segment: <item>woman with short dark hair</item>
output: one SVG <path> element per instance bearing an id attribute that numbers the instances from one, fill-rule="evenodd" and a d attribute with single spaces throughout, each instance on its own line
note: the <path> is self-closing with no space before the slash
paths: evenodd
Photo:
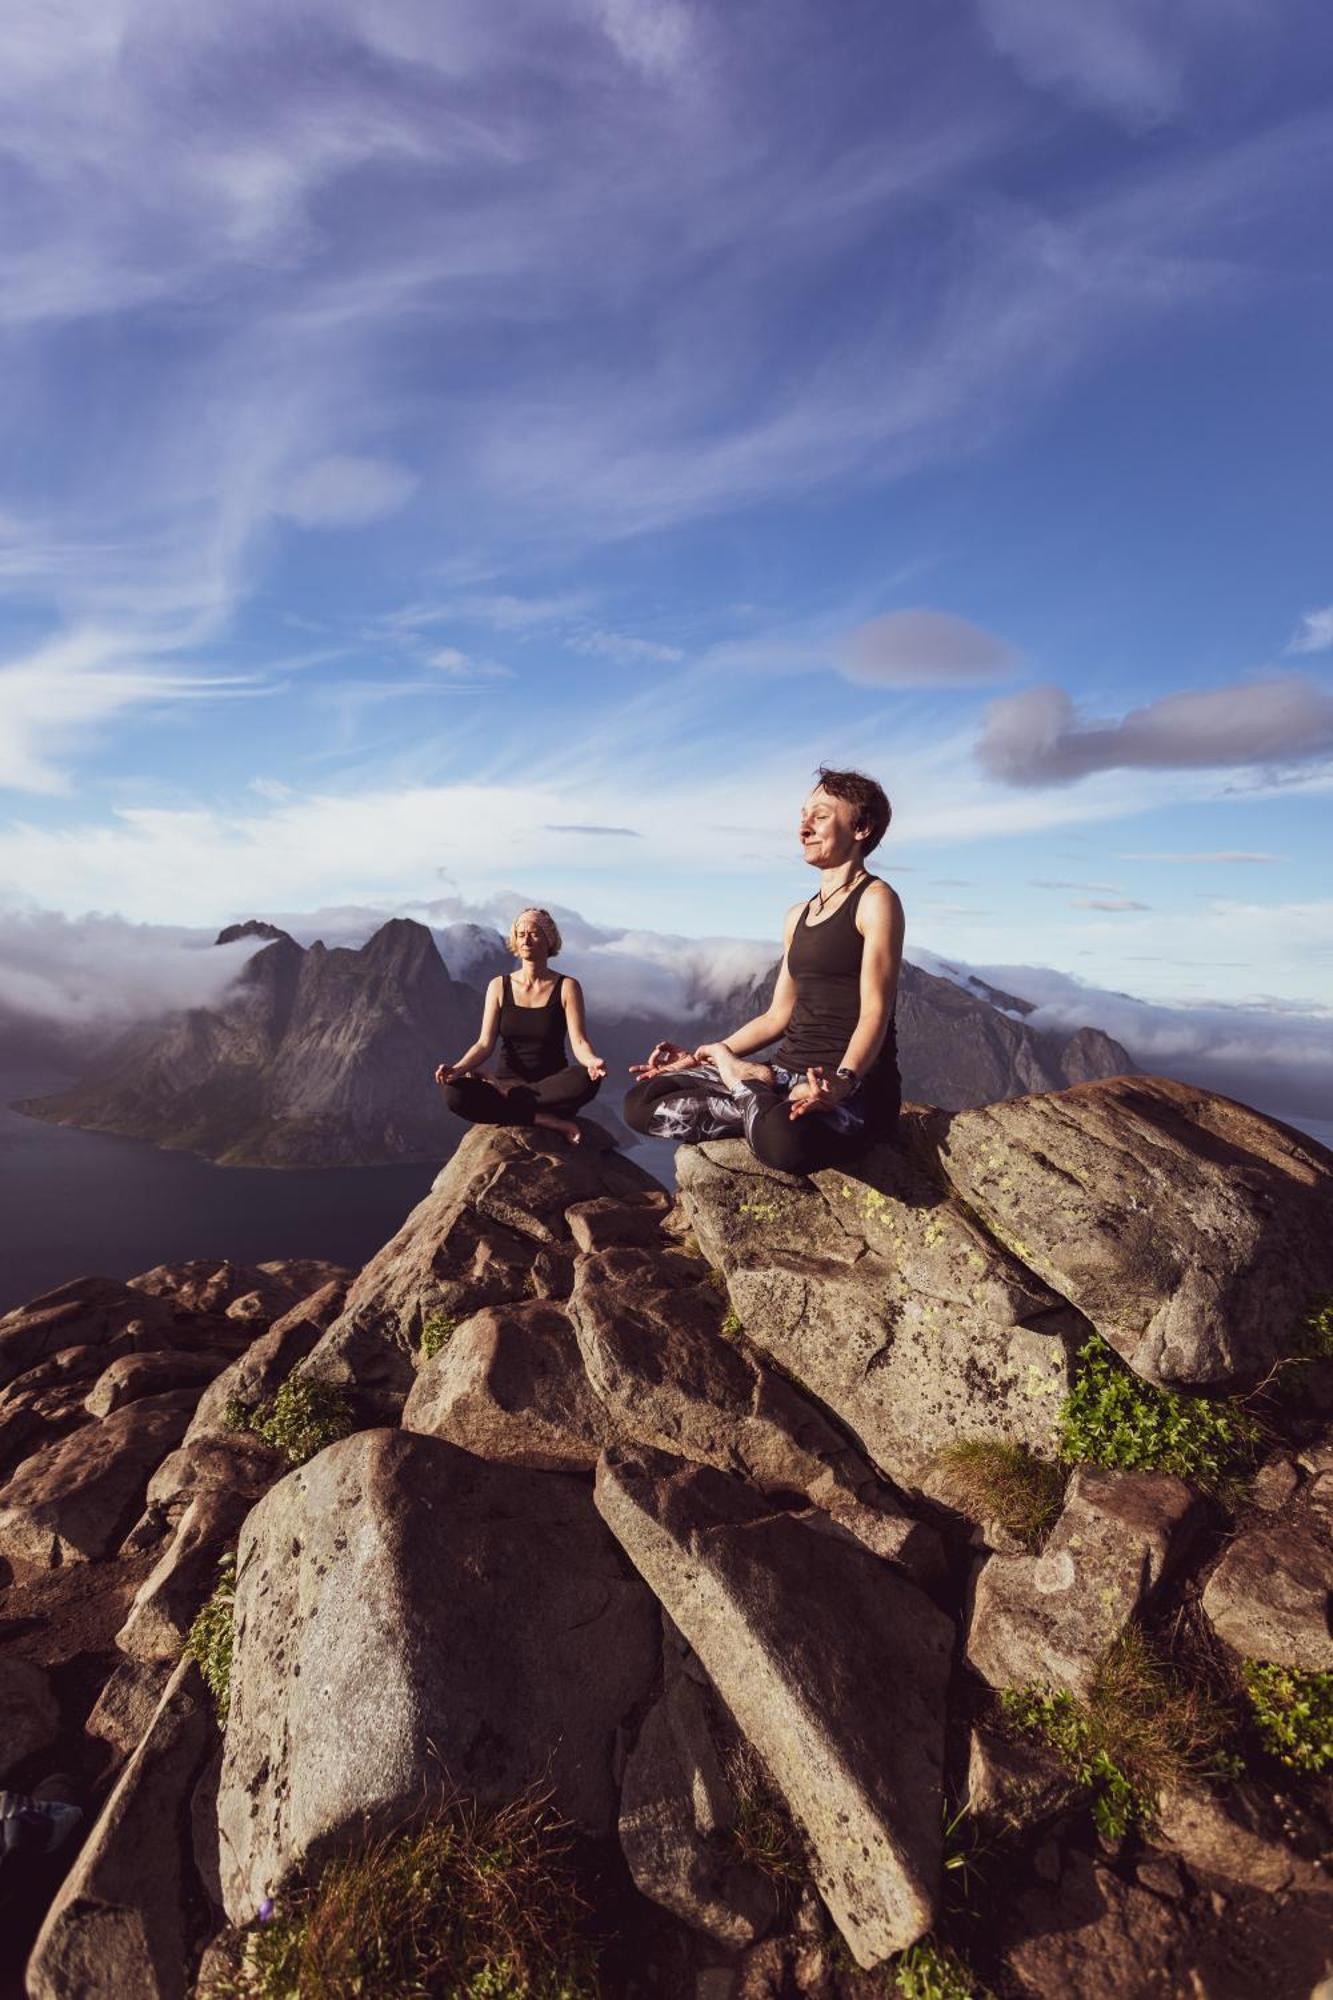
<path id="1" fill-rule="evenodd" d="M 512 923 L 507 944 L 522 968 L 514 975 L 496 975 L 487 987 L 479 1039 L 454 1064 L 441 1063 L 434 1074 L 450 1110 L 471 1122 L 540 1127 L 556 1131 L 577 1145 L 582 1135 L 573 1115 L 596 1096 L 607 1067 L 588 1043 L 581 986 L 577 979 L 549 971 L 548 960 L 558 954 L 563 944 L 555 921 L 546 910 L 533 907 L 521 911 Z M 494 1051 L 497 1039 L 502 1049 L 498 1073 L 492 1077 L 475 1073 Z M 569 1062 L 565 1044 L 566 1030 L 576 1061 Z"/>

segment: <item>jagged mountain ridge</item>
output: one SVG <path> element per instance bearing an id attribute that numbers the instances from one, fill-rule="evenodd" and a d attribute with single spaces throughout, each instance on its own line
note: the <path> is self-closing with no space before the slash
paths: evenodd
<path id="1" fill-rule="evenodd" d="M 358 949 L 300 944 L 287 933 L 257 920 L 226 927 L 218 943 L 254 935 L 268 940 L 247 964 L 221 1006 L 192 1008 L 128 1031 L 103 1052 L 80 1081 L 56 1095 L 23 1101 L 18 1108 L 34 1116 L 201 1153 L 223 1164 L 307 1166 L 438 1160 L 454 1151 L 460 1129 L 429 1082 L 438 1061 L 459 1055 L 477 1033 L 485 980 L 508 959 L 500 936 L 476 925 L 454 926 L 441 937 L 472 977 L 454 977 L 430 928 L 411 919 L 394 917 Z M 1092 1027 L 1067 1038 L 1042 1034 L 981 997 L 912 964 L 903 965 L 897 1019 L 906 1097 L 952 1110 L 1132 1071 L 1136 1067 L 1122 1046 Z M 694 990 L 676 1018 L 640 1013 L 598 1019 L 595 992 L 589 992 L 590 1031 L 611 1072 L 597 1109 L 614 1115 L 629 1081 L 628 1068 L 663 1036 L 687 1042 L 720 1037 L 768 1004 L 777 964 L 762 977 L 717 996 Z"/>

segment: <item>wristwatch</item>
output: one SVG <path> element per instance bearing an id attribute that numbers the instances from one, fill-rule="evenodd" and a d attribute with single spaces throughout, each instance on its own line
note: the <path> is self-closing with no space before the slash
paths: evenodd
<path id="1" fill-rule="evenodd" d="M 843 1065 L 837 1068 L 836 1075 L 839 1079 L 849 1082 L 854 1090 L 862 1081 L 853 1067 Z"/>

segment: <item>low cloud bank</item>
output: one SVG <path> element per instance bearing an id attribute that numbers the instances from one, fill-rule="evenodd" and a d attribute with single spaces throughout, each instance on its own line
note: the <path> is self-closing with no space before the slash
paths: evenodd
<path id="1" fill-rule="evenodd" d="M 250 938 L 215 947 L 216 930 L 134 923 L 113 915 L 94 913 L 75 918 L 46 909 L 0 909 L 0 1015 L 9 1014 L 58 1028 L 107 1028 L 152 1018 L 187 1007 L 215 1005 L 264 941 Z"/>

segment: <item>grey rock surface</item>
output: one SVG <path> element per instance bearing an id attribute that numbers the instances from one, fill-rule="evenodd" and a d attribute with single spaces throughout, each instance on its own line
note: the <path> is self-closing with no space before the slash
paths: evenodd
<path id="1" fill-rule="evenodd" d="M 596 1517 L 586 1480 L 486 1463 L 439 1439 L 376 1429 L 334 1444 L 271 1490 L 247 1519 L 239 1548 L 231 1706 L 219 1796 L 223 1891 L 229 1916 L 242 1921 L 305 1861 L 350 1842 L 360 1829 L 397 1825 L 443 1791 L 492 1803 L 548 1781 L 556 1807 L 580 1825 L 604 1833 L 615 1821 L 612 1752 L 618 1727 L 650 1688 L 660 1654 L 656 1607 Z M 373 1727 L 349 1727 L 349 1718 L 367 1715 L 373 1690 Z"/>
<path id="2" fill-rule="evenodd" d="M 1156 1384 L 1224 1388 L 1257 1381 L 1280 1357 L 1311 1296 L 1333 1288 L 1333 1157 L 1316 1141 L 1229 1099 L 1159 1077 L 1133 1076 L 955 1114 L 941 1138 L 941 1161 L 955 1189 L 1015 1256 L 1082 1312 L 1136 1372 Z"/>
<path id="3" fill-rule="evenodd" d="M 180 1656 L 194 1618 L 216 1585 L 219 1560 L 233 1542 L 251 1504 L 247 1496 L 211 1489 L 200 1493 L 189 1502 L 157 1566 L 140 1587 L 115 1641 L 121 1652 L 141 1660 L 173 1660 Z"/>
<path id="4" fill-rule="evenodd" d="M 40 1450 L 24 1462 L 0 1492 L 0 1553 L 46 1564 L 88 1561 L 114 1550 L 133 1521 L 151 1473 L 183 1435 L 195 1402 L 194 1394 L 187 1390 L 146 1397 Z"/>
<path id="5" fill-rule="evenodd" d="M 593 1471 L 600 1451 L 613 1435 L 613 1420 L 588 1383 L 575 1332 L 567 1312 L 553 1301 L 529 1299 L 514 1304 L 483 1309 L 459 1325 L 442 1351 L 422 1364 L 403 1409 L 402 1428 L 441 1437 L 483 1458 L 548 1470 Z"/>
<path id="6" fill-rule="evenodd" d="M 54 1742 L 59 1730 L 59 1708 L 47 1674 L 37 1663 L 10 1655 L 0 1655 L 0 1781 L 7 1779 L 12 1770 L 24 1760 Z"/>
<path id="7" fill-rule="evenodd" d="M 213 1351 L 168 1351 L 136 1353 L 119 1356 L 104 1369 L 85 1398 L 84 1407 L 90 1416 L 101 1418 L 145 1396 L 164 1393 L 178 1388 L 200 1391 L 229 1364 L 229 1357 Z"/>
<path id="8" fill-rule="evenodd" d="M 233 1399 L 252 1409 L 272 1397 L 296 1365 L 305 1359 L 340 1310 L 347 1291 L 345 1279 L 331 1280 L 284 1313 L 204 1389 L 186 1439 L 227 1432 L 222 1413 Z"/>
<path id="9" fill-rule="evenodd" d="M 215 1735 L 210 1702 L 193 1661 L 184 1661 L 172 1677 L 144 1737 L 129 1760 L 47 1914 L 27 1967 L 28 2000 L 185 2000 L 195 1887 L 180 1829 L 191 1792 Z"/>
<path id="10" fill-rule="evenodd" d="M 967 1644 L 968 1663 L 994 1688 L 1007 1688 L 1034 1682 L 1085 1695 L 1110 1649 L 1162 1581 L 1198 1508 L 1189 1487 L 1171 1475 L 1115 1472 L 1081 1466 L 1070 1481 L 1062 1513 L 1038 1555 L 991 1555 L 977 1578 Z"/>
<path id="11" fill-rule="evenodd" d="M 749 1341 L 846 1424 L 870 1458 L 901 1486 L 917 1486 L 937 1449 L 962 1437 L 997 1437 L 1052 1451 L 1060 1402 L 1069 1387 L 1071 1355 L 1087 1334 L 1086 1323 L 969 1216 L 931 1167 L 930 1115 L 905 1116 L 902 1150 L 882 1148 L 867 1157 L 855 1176 L 829 1169 L 801 1182 L 763 1170 L 740 1140 L 679 1149 L 676 1166 L 681 1197 L 704 1255 L 721 1271 Z"/>
<path id="12" fill-rule="evenodd" d="M 913 1583 L 847 1540 L 817 1533 L 770 1506 L 743 1482 L 656 1451 L 606 1454 L 597 1476 L 597 1506 L 700 1660 L 738 1726 L 755 1748 L 810 1841 L 816 1883 L 858 1963 L 871 1968 L 924 1933 L 934 1920 L 941 1879 L 943 1722 L 953 1627 Z"/>
<path id="13" fill-rule="evenodd" d="M 1308 1491 L 1299 1494 L 1268 1519 L 1240 1532 L 1226 1549 L 1203 1590 L 1203 1608 L 1218 1635 L 1239 1655 L 1303 1671 L 1333 1672 L 1333 1492 L 1324 1497 L 1317 1477 Z"/>

